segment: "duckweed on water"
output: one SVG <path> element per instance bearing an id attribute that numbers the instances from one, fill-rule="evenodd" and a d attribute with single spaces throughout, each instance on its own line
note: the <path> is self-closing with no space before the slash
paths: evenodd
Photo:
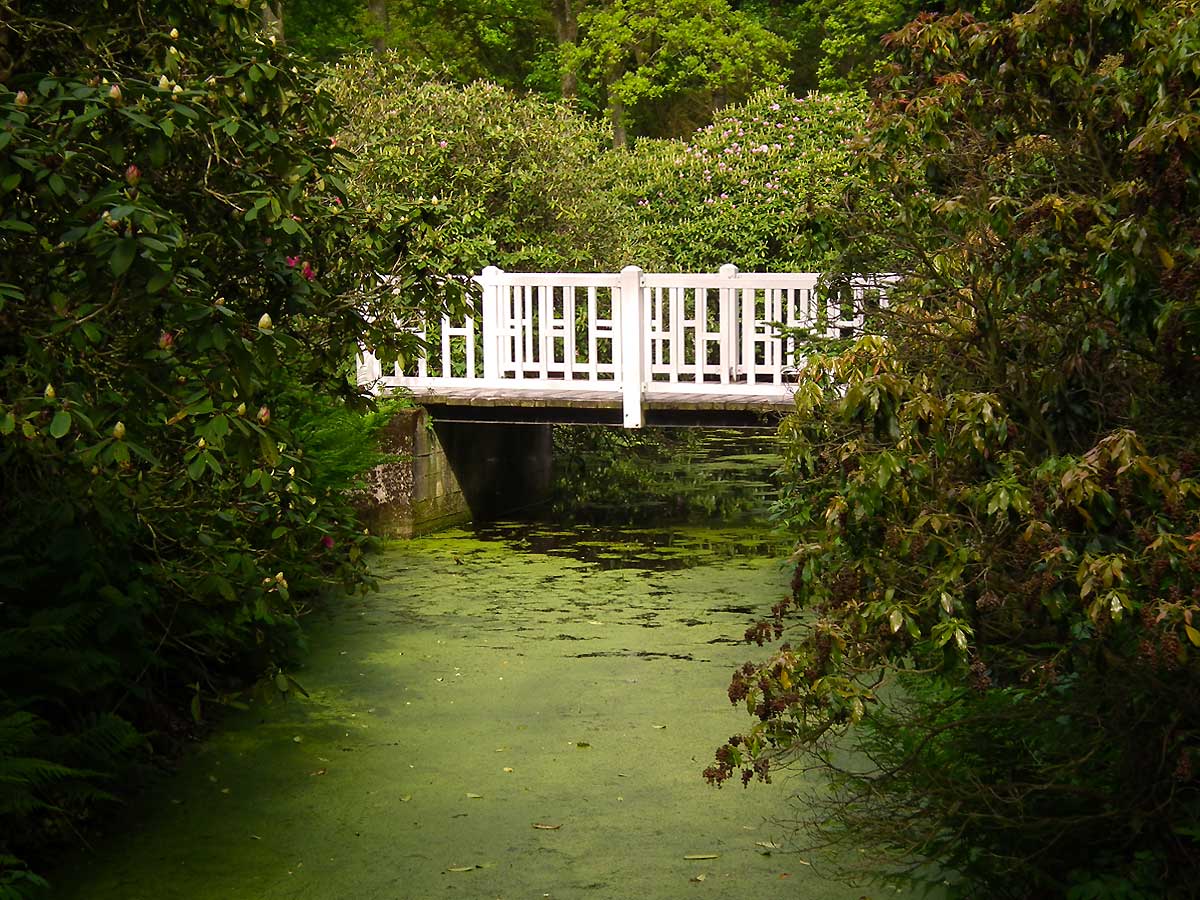
<path id="1" fill-rule="evenodd" d="M 737 641 L 750 613 L 770 606 L 786 589 L 787 575 L 775 557 L 760 554 L 778 543 L 770 534 L 727 529 L 566 530 L 504 524 L 394 544 L 376 562 L 385 589 L 378 595 L 350 602 L 312 629 L 313 654 L 297 677 L 312 696 L 236 713 L 168 780 L 147 795 L 114 838 L 64 866 L 55 895 L 74 900 L 234 900 L 373 898 L 678 898 L 702 888 L 707 898 L 859 898 L 864 891 L 821 879 L 806 858 L 787 851 L 790 834 L 770 821 L 789 817 L 786 785 L 750 791 L 709 789 L 699 775 L 713 747 L 740 726 L 743 713 L 722 702 L 730 670 L 749 654 Z"/>

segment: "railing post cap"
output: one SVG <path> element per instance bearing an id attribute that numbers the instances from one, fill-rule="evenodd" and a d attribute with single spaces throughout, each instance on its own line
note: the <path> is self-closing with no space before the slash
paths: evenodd
<path id="1" fill-rule="evenodd" d="M 723 277 L 731 278 L 736 276 L 739 272 L 739 268 L 734 264 L 730 263 L 726 263 L 719 267 L 719 274 Z"/>
<path id="2" fill-rule="evenodd" d="M 485 276 L 493 276 L 502 272 L 502 269 L 494 265 L 489 265 L 482 270 L 482 274 Z"/>
<path id="3" fill-rule="evenodd" d="M 643 272 L 642 268 L 636 265 L 627 265 L 621 271 L 621 275 L 633 274 L 635 273 L 640 274 Z"/>

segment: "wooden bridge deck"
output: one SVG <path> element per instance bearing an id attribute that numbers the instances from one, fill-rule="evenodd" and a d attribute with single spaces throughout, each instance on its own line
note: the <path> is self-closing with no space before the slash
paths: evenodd
<path id="1" fill-rule="evenodd" d="M 620 392 L 565 388 L 558 386 L 512 388 L 448 387 L 411 389 L 414 401 L 430 410 L 435 419 L 443 421 L 478 422 L 579 424 L 621 424 L 623 399 Z M 765 390 L 749 387 L 733 389 L 723 384 L 721 393 L 711 392 L 649 389 L 642 395 L 647 425 L 751 427 L 770 426 L 795 407 L 790 392 L 783 390 Z"/>

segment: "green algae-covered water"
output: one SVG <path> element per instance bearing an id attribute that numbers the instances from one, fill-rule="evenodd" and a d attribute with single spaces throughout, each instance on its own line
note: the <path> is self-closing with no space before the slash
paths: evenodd
<path id="1" fill-rule="evenodd" d="M 749 621 L 787 592 L 780 537 L 746 526 L 607 527 L 513 522 L 493 524 L 390 545 L 376 561 L 382 592 L 343 602 L 333 614 L 311 626 L 312 651 L 297 678 L 311 696 L 237 712 L 168 780 L 132 808 L 118 836 L 66 864 L 54 895 L 75 900 L 199 900 L 495 898 L 806 898 L 829 900 L 898 895 L 826 881 L 774 821 L 790 818 L 788 784 L 714 790 L 699 775 L 717 744 L 746 725 L 744 710 L 731 707 L 724 696 L 731 668 L 755 654 L 739 640 Z"/>

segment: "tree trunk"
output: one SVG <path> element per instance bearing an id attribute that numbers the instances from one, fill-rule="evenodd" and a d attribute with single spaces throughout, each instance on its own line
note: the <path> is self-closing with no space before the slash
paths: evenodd
<path id="1" fill-rule="evenodd" d="M 554 20 L 557 43 L 560 49 L 567 44 L 574 44 L 578 36 L 578 18 L 574 0 L 554 0 L 551 5 Z M 578 80 L 575 68 L 564 66 L 561 75 L 560 89 L 563 98 L 571 98 L 577 95 Z"/>
<path id="2" fill-rule="evenodd" d="M 388 49 L 389 14 L 386 0 L 368 0 L 368 14 L 375 32 L 372 42 L 375 52 L 382 53 Z"/>
<path id="3" fill-rule="evenodd" d="M 627 149 L 627 141 L 624 118 L 625 112 L 623 102 L 617 99 L 610 98 L 609 107 L 609 116 L 613 132 L 613 149 Z"/>
<path id="4" fill-rule="evenodd" d="M 286 44 L 283 14 L 283 0 L 263 0 L 261 14 L 264 32 L 269 36 L 274 36 L 278 44 Z"/>

